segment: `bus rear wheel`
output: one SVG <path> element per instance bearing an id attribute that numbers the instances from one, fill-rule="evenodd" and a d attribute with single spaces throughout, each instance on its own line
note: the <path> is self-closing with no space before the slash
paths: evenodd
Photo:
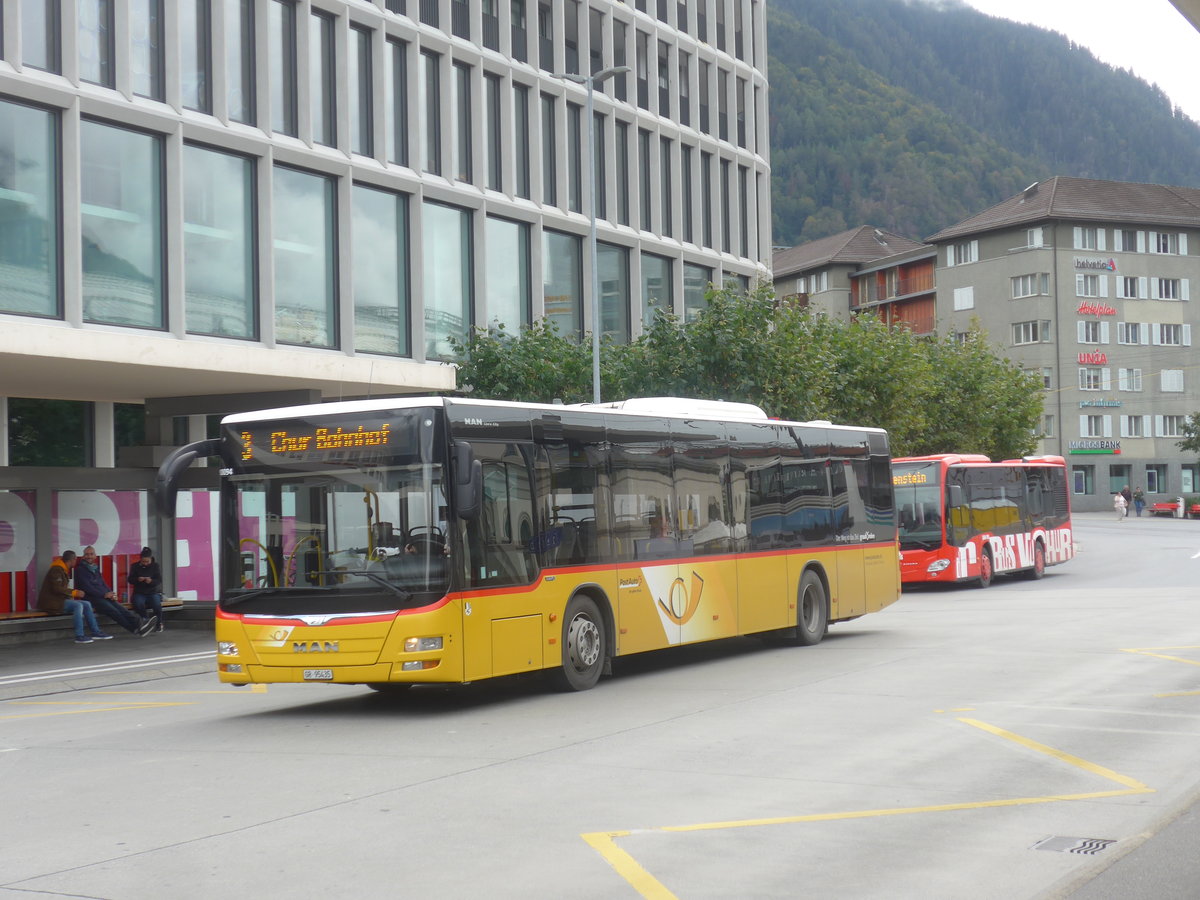
<path id="1" fill-rule="evenodd" d="M 1045 549 L 1042 541 L 1036 541 L 1034 549 L 1034 558 L 1032 568 L 1027 571 L 1027 577 L 1032 580 L 1039 580 L 1045 575 L 1046 562 Z"/>
<path id="2" fill-rule="evenodd" d="M 562 661 L 559 668 L 550 671 L 550 680 L 557 689 L 565 691 L 581 691 L 590 689 L 598 682 L 604 666 L 607 653 L 607 638 L 603 621 L 597 604 L 589 597 L 579 594 L 568 603 L 563 619 L 561 642 L 562 650 Z"/>
<path id="3" fill-rule="evenodd" d="M 826 633 L 828 624 L 828 603 L 823 583 L 816 573 L 810 570 L 802 575 L 798 592 L 797 619 L 795 643 L 801 646 L 811 646 L 820 642 Z"/>
<path id="4" fill-rule="evenodd" d="M 990 551 L 985 549 L 982 553 L 980 563 L 980 573 L 978 585 L 981 589 L 989 587 L 993 580 L 994 574 L 993 561 Z"/>

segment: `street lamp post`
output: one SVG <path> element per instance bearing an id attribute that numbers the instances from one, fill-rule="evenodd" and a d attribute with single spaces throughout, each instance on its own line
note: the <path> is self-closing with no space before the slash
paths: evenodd
<path id="1" fill-rule="evenodd" d="M 587 94 L 586 106 L 589 171 L 589 250 L 591 285 L 593 389 L 593 402 L 598 405 L 601 401 L 600 370 L 600 299 L 597 249 L 596 181 L 597 177 L 597 166 L 595 150 L 595 129 L 593 99 L 595 86 L 612 77 L 632 71 L 631 66 L 617 66 L 603 69 L 589 76 L 574 74 L 562 74 L 557 77 L 586 86 Z"/>

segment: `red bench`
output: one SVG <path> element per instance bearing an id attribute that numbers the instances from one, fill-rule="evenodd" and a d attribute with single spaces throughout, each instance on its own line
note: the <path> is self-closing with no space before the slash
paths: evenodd
<path id="1" fill-rule="evenodd" d="M 1179 503 L 1175 501 L 1163 501 L 1150 504 L 1146 507 L 1151 515 L 1177 516 L 1179 508 Z M 1194 503 L 1187 506 L 1185 516 L 1193 518 L 1200 518 L 1200 503 Z"/>

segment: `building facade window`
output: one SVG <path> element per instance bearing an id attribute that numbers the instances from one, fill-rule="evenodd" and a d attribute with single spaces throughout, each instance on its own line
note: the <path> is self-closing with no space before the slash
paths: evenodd
<path id="1" fill-rule="evenodd" d="M 693 171 L 693 157 L 694 151 L 691 146 L 680 144 L 680 174 L 682 229 L 683 241 L 690 243 L 695 242 L 693 189 L 692 185 Z"/>
<path id="2" fill-rule="evenodd" d="M 1158 232 L 1150 232 L 1151 250 L 1154 254 L 1187 255 L 1187 234 Z"/>
<path id="3" fill-rule="evenodd" d="M 1105 321 L 1091 320 L 1079 320 L 1077 324 L 1077 332 L 1078 342 L 1084 344 L 1109 344 L 1109 323 Z"/>
<path id="4" fill-rule="evenodd" d="M 388 68 L 385 88 L 388 93 L 385 103 L 386 125 L 386 155 L 389 162 L 407 166 L 409 157 L 408 150 L 408 102 L 407 43 L 390 39 L 387 44 L 387 54 Z"/>
<path id="5" fill-rule="evenodd" d="M 615 131 L 615 153 L 616 175 L 615 188 L 616 196 L 617 220 L 618 224 L 629 226 L 630 222 L 630 181 L 629 126 L 626 122 L 617 121 Z"/>
<path id="6" fill-rule="evenodd" d="M 1094 227 L 1073 227 L 1074 249 L 1100 251 L 1105 250 L 1105 230 Z"/>
<path id="7" fill-rule="evenodd" d="M 461 63 L 454 63 L 453 67 L 455 87 L 455 126 L 456 135 L 453 168 L 455 180 L 465 183 L 473 183 L 472 139 L 473 135 L 472 73 L 471 67 Z"/>
<path id="8" fill-rule="evenodd" d="M 606 117 L 599 113 L 594 113 L 593 123 L 592 164 L 592 172 L 594 176 L 594 213 L 597 218 L 603 220 L 609 219 L 607 166 L 608 162 Z"/>
<path id="9" fill-rule="evenodd" d="M 296 6 L 289 0 L 271 0 L 268 10 L 271 115 L 272 129 L 276 132 L 291 136 L 297 136 L 298 103 L 297 66 L 296 50 L 297 44 Z"/>
<path id="10" fill-rule="evenodd" d="M 1149 436 L 1148 416 L 1136 415 L 1122 415 L 1120 418 L 1120 437 L 1140 438 Z"/>
<path id="11" fill-rule="evenodd" d="M 651 190 L 652 177 L 651 162 L 651 136 L 649 130 L 639 128 L 638 133 L 639 198 L 640 220 L 639 224 L 642 231 L 653 231 L 653 221 L 652 216 L 653 206 Z"/>
<path id="12" fill-rule="evenodd" d="M 532 296 L 531 261 L 531 230 L 530 225 L 490 215 L 487 220 L 486 306 L 489 323 L 502 324 L 513 334 L 530 321 Z"/>
<path id="13" fill-rule="evenodd" d="M 1180 437 L 1184 435 L 1184 427 L 1186 423 L 1186 417 L 1181 415 L 1164 415 L 1156 417 L 1157 421 L 1156 435 L 1164 437 Z"/>
<path id="14" fill-rule="evenodd" d="M 568 209 L 573 212 L 582 212 L 583 180 L 582 154 L 583 150 L 582 119 L 583 109 L 577 104 L 567 102 L 567 170 L 568 192 Z"/>
<path id="15" fill-rule="evenodd" d="M 1158 323 L 1152 332 L 1152 344 L 1167 346 L 1191 346 L 1191 324 L 1176 324 Z"/>
<path id="16" fill-rule="evenodd" d="M 1115 279 L 1118 299 L 1146 299 L 1148 295 L 1148 279 L 1144 277 L 1128 276 L 1116 276 Z"/>
<path id="17" fill-rule="evenodd" d="M 410 356 L 409 333 L 410 310 L 408 276 L 408 253 L 407 196 L 356 183 L 352 190 L 352 237 L 351 244 L 354 310 L 354 343 L 356 352 L 377 353 L 398 356 Z"/>
<path id="18" fill-rule="evenodd" d="M 555 98 L 549 94 L 541 94 L 542 166 L 543 181 L 542 186 L 542 203 L 551 206 L 557 205 L 557 137 L 555 121 Z"/>
<path id="19" fill-rule="evenodd" d="M 514 192 L 519 198 L 531 199 L 530 107 L 529 90 L 528 86 L 513 84 L 513 107 L 514 129 L 513 141 L 514 149 L 514 169 L 515 183 Z"/>
<path id="20" fill-rule="evenodd" d="M 420 105 L 419 117 L 422 130 L 421 151 L 421 170 L 439 176 L 442 172 L 441 153 L 441 101 L 440 68 L 441 58 L 438 54 L 422 50 L 419 91 Z"/>
<path id="21" fill-rule="evenodd" d="M 1167 493 L 1169 489 L 1167 477 L 1167 466 L 1160 464 L 1151 464 L 1146 466 L 1146 492 L 1150 494 Z"/>
<path id="22" fill-rule="evenodd" d="M 1055 417 L 1052 415 L 1046 415 L 1042 417 L 1041 426 L 1041 437 L 1046 438 L 1055 437 Z"/>
<path id="23" fill-rule="evenodd" d="M 1143 323 L 1129 322 L 1117 322 L 1117 344 L 1135 345 L 1149 343 L 1149 327 Z"/>
<path id="24" fill-rule="evenodd" d="M 335 180 L 331 177 L 276 165 L 273 175 L 273 239 L 275 332 L 278 342 L 321 347 L 334 347 L 336 343 L 337 270 Z"/>
<path id="25" fill-rule="evenodd" d="M 661 232 L 664 237 L 673 237 L 674 233 L 673 221 L 674 215 L 672 185 L 675 179 L 675 169 L 672 163 L 672 139 L 661 136 L 660 141 L 659 173 L 660 189 L 660 206 Z"/>
<path id="26" fill-rule="evenodd" d="M 188 332 L 250 339 L 257 335 L 257 275 L 255 257 L 255 197 L 254 160 L 196 145 L 185 145 L 183 166 L 185 326 Z"/>
<path id="27" fill-rule="evenodd" d="M 501 95 L 502 83 L 500 76 L 486 73 L 484 77 L 486 112 L 486 133 L 485 146 L 487 173 L 486 188 L 498 192 L 503 190 L 503 151 Z"/>
<path id="28" fill-rule="evenodd" d="M 671 314 L 674 308 L 673 297 L 672 259 L 644 252 L 641 256 L 642 315 L 643 326 L 652 325 L 658 313 Z"/>
<path id="29" fill-rule="evenodd" d="M 1166 300 L 1189 300 L 1189 284 L 1187 279 L 1150 278 L 1151 299 Z"/>
<path id="30" fill-rule="evenodd" d="M 1049 294 L 1049 273 L 1044 273 L 1017 276 L 1012 278 L 1012 299 L 1019 299 L 1034 296 L 1045 295 Z"/>
<path id="31" fill-rule="evenodd" d="M 1142 370 L 1139 368 L 1118 368 L 1118 390 L 1124 392 L 1138 392 L 1142 391 Z"/>
<path id="32" fill-rule="evenodd" d="M 1077 465 L 1072 467 L 1072 489 L 1074 494 L 1079 495 L 1090 495 L 1095 493 L 1094 479 L 1095 477 L 1095 466 L 1083 466 Z"/>
<path id="33" fill-rule="evenodd" d="M 1106 391 L 1110 389 L 1110 370 L 1102 367 L 1079 367 L 1079 390 L 1084 391 Z"/>
<path id="34" fill-rule="evenodd" d="M 337 146 L 335 98 L 336 94 L 335 77 L 336 68 L 335 51 L 334 16 L 313 10 L 310 19 L 310 45 L 309 84 L 312 137 L 314 142 L 328 146 Z"/>
<path id="35" fill-rule="evenodd" d="M 627 248 L 599 242 L 597 246 L 598 254 L 597 261 L 600 286 L 600 322 L 601 334 L 619 343 L 628 343 L 631 337 L 630 320 L 629 252 Z"/>
<path id="36" fill-rule="evenodd" d="M 43 316 L 61 316 L 59 297 L 60 228 L 58 118 L 53 112 L 0 99 L 0 264 L 7 275 L 0 279 L 0 311 Z"/>
<path id="37" fill-rule="evenodd" d="M 957 266 L 977 262 L 979 257 L 978 240 L 971 240 L 953 244 L 947 248 L 947 266 Z"/>
<path id="38" fill-rule="evenodd" d="M 24 65 L 54 73 L 61 73 L 61 27 L 60 0 L 19 0 L 21 15 L 21 37 L 22 61 Z"/>
<path id="39" fill-rule="evenodd" d="M 1045 390 L 1054 390 L 1054 371 L 1052 367 L 1043 367 L 1041 370 L 1041 379 L 1042 385 Z"/>
<path id="40" fill-rule="evenodd" d="M 83 119 L 80 125 L 81 236 L 83 243 L 83 315 L 85 321 L 160 328 L 164 327 L 163 186 L 162 138 Z"/>
<path id="41" fill-rule="evenodd" d="M 1032 343 L 1048 343 L 1050 339 L 1050 319 L 1035 319 L 1030 322 L 1013 322 L 1013 344 Z M 1080 325 L 1089 324 L 1080 322 Z"/>
<path id="42" fill-rule="evenodd" d="M 690 263 L 683 263 L 683 285 L 684 317 L 685 322 L 694 322 L 707 307 L 707 289 L 712 280 L 712 268 Z"/>
<path id="43" fill-rule="evenodd" d="M 78 0 L 78 40 L 79 74 L 82 80 L 110 88 L 114 86 L 114 59 L 115 49 L 113 0 Z"/>
<path id="44" fill-rule="evenodd" d="M 180 72 L 182 105 L 187 108 L 206 113 L 212 112 L 212 63 L 211 36 L 212 20 L 210 0 L 181 0 L 179 10 L 182 23 L 181 34 Z"/>
<path id="45" fill-rule="evenodd" d="M 1097 438 L 1112 437 L 1111 416 L 1093 415 L 1081 415 L 1080 420 L 1080 437 Z"/>
<path id="46" fill-rule="evenodd" d="M 7 424 L 9 443 L 9 466 L 85 467 L 93 464 L 94 407 L 91 403 L 80 401 L 33 399 L 10 397 L 7 401 Z"/>
<path id="47" fill-rule="evenodd" d="M 712 175 L 713 159 L 712 154 L 702 151 L 700 171 L 702 218 L 703 246 L 709 248 L 713 248 L 713 226 L 712 222 L 713 210 Z"/>
<path id="48" fill-rule="evenodd" d="M 582 267 L 581 238 L 544 228 L 543 233 L 543 293 L 544 317 L 556 325 L 560 334 L 567 336 L 576 336 L 582 334 Z"/>
<path id="49" fill-rule="evenodd" d="M 160 101 L 164 99 L 163 82 L 163 19 L 162 0 L 132 0 L 129 11 L 130 47 L 130 86 L 134 94 Z"/>
<path id="50" fill-rule="evenodd" d="M 973 309 L 975 305 L 974 300 L 974 290 L 973 286 L 955 288 L 953 292 L 953 310 L 958 311 Z"/>
<path id="51" fill-rule="evenodd" d="M 351 151 L 366 156 L 371 156 L 374 152 L 373 77 L 372 32 L 366 28 L 350 27 L 349 91 Z"/>
<path id="52" fill-rule="evenodd" d="M 1115 250 L 1119 252 L 1145 252 L 1145 233 L 1131 229 L 1114 229 L 1114 236 Z"/>
<path id="53" fill-rule="evenodd" d="M 426 200 L 422 210 L 422 231 L 426 359 L 451 359 L 455 353 L 450 339 L 464 339 L 471 324 L 471 310 L 473 306 L 473 255 L 471 211 Z"/>
<path id="54" fill-rule="evenodd" d="M 255 54 L 254 0 L 224 0 L 224 29 L 227 114 L 231 120 L 250 125 L 256 124 L 255 87 L 256 83 Z"/>
<path id="55" fill-rule="evenodd" d="M 1160 386 L 1162 391 L 1175 393 L 1184 391 L 1184 370 L 1180 369 L 1163 369 L 1160 373 Z"/>
<path id="56" fill-rule="evenodd" d="M 1076 296 L 1086 298 L 1096 298 L 1107 297 L 1107 277 L 1096 274 L 1076 274 Z"/>

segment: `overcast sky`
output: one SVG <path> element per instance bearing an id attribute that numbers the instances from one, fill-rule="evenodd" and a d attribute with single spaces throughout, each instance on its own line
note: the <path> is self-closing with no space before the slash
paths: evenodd
<path id="1" fill-rule="evenodd" d="M 1117 67 L 1129 69 L 1145 80 L 1160 87 L 1172 101 L 1194 120 L 1200 122 L 1200 35 L 1168 0 L 964 0 L 968 5 L 990 15 L 1032 24 L 1061 33 L 1077 44 L 1085 46 L 1098 58 Z"/>

